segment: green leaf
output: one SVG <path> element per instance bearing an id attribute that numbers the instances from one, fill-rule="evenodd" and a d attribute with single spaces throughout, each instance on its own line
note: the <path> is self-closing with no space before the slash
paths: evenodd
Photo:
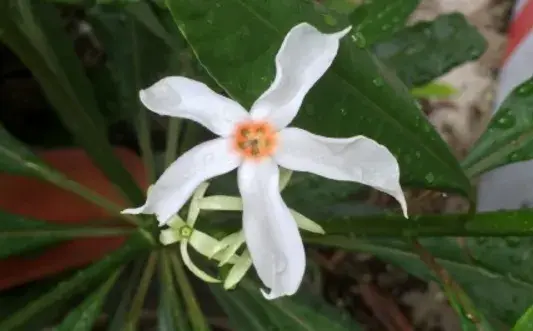
<path id="1" fill-rule="evenodd" d="M 121 272 L 117 270 L 95 291 L 86 298 L 80 305 L 70 312 L 62 322 L 53 331 L 91 331 L 93 328 L 93 324 L 98 317 L 108 293 L 116 281 L 120 273 Z"/>
<path id="2" fill-rule="evenodd" d="M 516 162 L 529 160 L 533 158 L 533 117 L 530 112 L 533 106 L 533 79 L 532 77 L 515 88 L 503 102 L 489 124 L 488 128 L 476 142 L 463 162 L 463 167 L 470 177 L 474 177 L 499 166 Z"/>
<path id="3" fill-rule="evenodd" d="M 342 41 L 339 53 L 333 64 L 308 95 L 298 116 L 293 124 L 321 135 L 337 137 L 361 134 L 372 138 L 387 146 L 399 159 L 403 184 L 454 191 L 471 196 L 470 183 L 460 168 L 454 156 L 417 107 L 405 86 L 365 49 L 360 49 L 352 40 L 353 35 L 348 35 Z M 226 92 L 247 107 L 268 87 L 274 75 L 274 57 L 286 33 L 299 22 L 305 21 L 314 24 L 323 31 L 333 31 L 323 20 L 309 1 L 267 1 L 257 0 L 245 1 L 231 0 L 215 3 L 205 0 L 169 0 L 168 4 L 178 26 L 204 66 Z M 336 26 L 336 31 L 344 27 Z"/>
<path id="4" fill-rule="evenodd" d="M 411 93 L 414 97 L 421 98 L 446 98 L 458 93 L 458 90 L 449 84 L 433 82 L 420 87 L 416 87 L 411 89 Z"/>
<path id="5" fill-rule="evenodd" d="M 107 327 L 107 331 L 123 331 L 128 314 L 134 291 L 141 277 L 142 269 L 145 264 L 145 260 L 141 257 L 139 257 L 128 266 L 126 266 L 122 276 L 127 274 L 127 278 L 123 280 L 119 280 L 113 290 L 109 295 L 109 302 L 106 304 L 111 307 L 110 320 Z"/>
<path id="6" fill-rule="evenodd" d="M 118 159 L 114 156 L 113 151 L 108 142 L 105 123 L 100 112 L 90 83 L 85 74 L 81 64 L 74 51 L 72 43 L 63 29 L 59 15 L 51 4 L 40 2 L 34 3 L 30 0 L 8 0 L 0 2 L 0 19 L 2 30 L 0 38 L 26 65 L 40 84 L 45 94 L 65 126 L 75 137 L 79 144 L 84 147 L 93 160 L 114 183 L 121 189 L 123 194 L 134 203 L 142 203 L 144 196 L 129 173 L 124 168 Z"/>
<path id="7" fill-rule="evenodd" d="M 420 22 L 397 33 L 389 40 L 373 45 L 373 51 L 377 57 L 396 71 L 397 76 L 409 87 L 424 85 L 446 73 L 451 69 L 465 62 L 478 59 L 485 51 L 487 47 L 487 43 L 482 35 L 459 13 L 440 15 L 433 21 Z"/>
<path id="8" fill-rule="evenodd" d="M 384 213 L 375 209 L 365 210 L 361 208 L 352 213 L 356 215 L 339 216 L 335 215 L 329 218 L 313 219 L 323 227 L 327 235 L 340 235 L 350 238 L 356 238 L 360 236 L 379 237 L 385 236 L 406 237 L 459 236 L 477 237 L 486 236 L 521 236 L 525 237 L 533 236 L 533 210 L 507 211 L 488 212 L 470 215 L 462 214 L 414 215 L 407 219 L 397 214 Z M 241 224 L 237 222 L 212 222 L 217 224 L 212 228 L 226 234 L 241 229 Z M 322 238 L 322 236 L 309 235 L 307 239 Z"/>
<path id="9" fill-rule="evenodd" d="M 279 330 L 312 331 L 326 330 L 337 331 L 358 331 L 363 329 L 358 325 L 351 321 L 349 317 L 313 296 L 299 294 L 293 297 L 269 301 L 264 299 L 256 285 L 244 279 L 237 289 L 229 292 L 224 290 L 219 286 L 214 285 L 210 286 L 215 297 L 230 319 L 230 323 L 235 331 L 241 331 L 255 330 L 262 331 Z"/>
<path id="10" fill-rule="evenodd" d="M 73 273 L 69 271 L 58 275 L 50 277 L 45 279 L 2 291 L 0 297 L 0 321 L 4 321 L 17 311 L 24 308 L 30 302 L 56 287 L 58 283 L 70 276 Z M 82 300 L 85 293 L 82 292 L 77 294 L 73 297 L 42 309 L 31 318 L 23 322 L 16 330 L 40 330 L 54 324 L 67 314 L 74 305 Z"/>
<path id="11" fill-rule="evenodd" d="M 160 290 L 158 312 L 158 330 L 162 331 L 171 330 L 187 331 L 192 330 L 188 324 L 186 315 L 184 313 L 184 305 L 177 290 L 174 278 L 172 274 L 172 267 L 167 254 L 159 254 L 160 265 Z"/>
<path id="12" fill-rule="evenodd" d="M 368 47 L 372 45 L 376 42 L 387 38 L 400 29 L 403 28 L 408 18 L 418 5 L 421 0 L 373 0 L 364 2 L 355 9 L 350 16 L 350 21 L 353 25 L 354 34 L 358 44 L 361 47 Z"/>
<path id="13" fill-rule="evenodd" d="M 132 229 L 122 228 L 102 227 L 98 228 L 82 226 L 70 226 L 54 224 L 7 213 L 0 211 L 0 259 L 19 254 L 56 243 L 68 239 L 79 237 L 86 237 L 117 236 L 131 233 Z"/>
<path id="14" fill-rule="evenodd" d="M 77 183 L 67 178 L 62 174 L 44 163 L 22 144 L 14 138 L 0 125 L 0 172 L 5 172 L 16 175 L 20 175 L 42 179 L 66 190 L 77 194 L 89 201 L 103 208 L 112 213 L 119 214 L 122 208 Z M 133 223 L 139 222 L 132 217 L 126 216 L 125 218 Z"/>
<path id="15" fill-rule="evenodd" d="M 108 105 L 115 107 L 115 111 L 130 119 L 135 117 L 141 111 L 146 111 L 139 102 L 138 91 L 149 86 L 165 76 L 179 73 L 179 54 L 174 50 L 168 47 L 163 38 L 170 39 L 170 35 L 164 29 L 147 3 L 134 3 L 123 6 L 106 6 L 102 5 L 94 7 L 88 12 L 89 21 L 95 30 L 95 34 L 102 43 L 106 51 L 106 65 L 108 72 L 107 79 L 111 81 L 114 87 L 113 91 L 116 102 Z M 94 82 L 95 90 L 104 98 L 108 98 L 109 92 L 105 84 L 100 84 L 100 79 Z M 154 59 L 154 54 L 157 54 L 157 59 Z"/>
<path id="16" fill-rule="evenodd" d="M 520 318 L 514 326 L 512 330 L 513 331 L 526 331 L 533 330 L 533 306 L 532 306 L 528 308 L 528 309 Z"/>
<path id="17" fill-rule="evenodd" d="M 479 310 L 487 315 L 492 323 L 502 323 L 507 326 L 498 329 L 508 329 L 517 320 L 533 301 L 533 276 L 530 271 L 530 267 L 533 262 L 533 241 L 531 237 L 522 239 L 514 238 L 481 238 L 465 239 L 462 245 L 460 239 L 452 238 L 430 238 L 419 240 L 432 254 L 438 263 L 448 271 L 455 281 L 459 283 L 472 300 Z M 418 255 L 412 252 L 410 245 L 391 239 L 355 240 L 351 238 L 335 236 L 312 239 L 313 243 L 370 253 L 401 268 L 418 277 L 427 280 L 435 280 L 433 274 L 420 259 Z"/>
<path id="18" fill-rule="evenodd" d="M 104 258 L 83 270 L 76 272 L 73 277 L 58 283 L 56 286 L 35 300 L 30 302 L 20 310 L 11 315 L 7 318 L 0 322 L 0 330 L 7 331 L 13 330 L 22 325 L 43 309 L 61 300 L 66 300 L 74 295 L 83 291 L 114 271 L 121 266 L 137 256 L 141 252 L 153 247 L 155 243 L 152 237 L 143 230 L 138 230 L 135 234 L 131 236 L 125 244 L 115 251 Z"/>
<path id="19" fill-rule="evenodd" d="M 0 171 L 18 175 L 36 177 L 44 179 L 48 177 L 49 168 L 37 157 L 31 152 L 21 143 L 12 137 L 4 128 L 0 123 Z"/>

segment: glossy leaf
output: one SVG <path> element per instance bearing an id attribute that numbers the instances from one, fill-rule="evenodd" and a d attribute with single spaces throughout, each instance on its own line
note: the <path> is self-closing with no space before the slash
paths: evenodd
<path id="1" fill-rule="evenodd" d="M 420 241 L 433 255 L 438 263 L 448 271 L 453 278 L 468 294 L 477 308 L 487 316 L 494 325 L 506 325 L 495 329 L 509 329 L 528 307 L 533 300 L 533 277 L 530 271 L 533 255 L 529 253 L 533 250 L 533 240 L 529 238 L 482 238 L 461 240 L 454 238 L 428 238 Z M 392 239 L 378 240 L 370 240 L 345 238 L 334 236 L 312 239 L 313 243 L 370 253 L 399 267 L 416 276 L 426 280 L 434 280 L 433 274 L 420 259 L 418 255 L 412 252 L 410 245 Z"/>
<path id="2" fill-rule="evenodd" d="M 54 330 L 55 331 L 89 331 L 93 330 L 93 325 L 98 317 L 108 293 L 117 280 L 117 279 L 121 271 L 116 271 L 98 288 L 88 296 L 85 299 L 82 303 L 70 312 Z"/>
<path id="3" fill-rule="evenodd" d="M 459 13 L 440 15 L 433 21 L 420 22 L 396 33 L 390 40 L 381 42 L 373 46 L 373 52 L 381 60 L 395 70 L 398 77 L 409 87 L 424 85 L 441 76 L 453 68 L 468 61 L 477 59 L 486 51 L 487 43 L 482 35 Z"/>
<path id="4" fill-rule="evenodd" d="M 533 104 L 533 77 L 515 88 L 511 93 L 503 102 L 489 124 L 488 128 L 476 142 L 463 162 L 463 167 L 470 176 L 474 177 L 502 165 L 533 159 L 533 117 L 531 111 Z"/>
<path id="5" fill-rule="evenodd" d="M 230 319 L 230 323 L 235 331 L 259 330 L 276 330 L 317 331 L 321 330 L 342 331 L 358 331 L 363 329 L 347 316 L 319 299 L 310 295 L 297 295 L 293 297 L 280 299 L 273 301 L 268 301 L 264 299 L 256 285 L 244 279 L 236 290 L 226 291 L 217 286 L 210 286 L 217 300 Z"/>
<path id="6" fill-rule="evenodd" d="M 520 318 L 514 326 L 512 330 L 510 331 L 526 331 L 533 330 L 533 306 L 532 306 L 527 309 L 527 311 Z"/>
<path id="7" fill-rule="evenodd" d="M 409 16 L 416 8 L 421 0 L 373 0 L 371 1 L 365 1 L 354 10 L 350 15 L 350 22 L 353 24 L 354 34 L 358 44 L 362 47 L 369 47 L 378 41 L 386 39 L 399 30 L 403 28 Z"/>
<path id="8" fill-rule="evenodd" d="M 74 51 L 72 43 L 61 25 L 61 20 L 57 12 L 51 4 L 26 0 L 19 1 L 10 0 L 0 2 L 0 19 L 2 32 L 0 38 L 22 61 L 30 70 L 41 86 L 45 94 L 65 126 L 75 137 L 79 144 L 83 146 L 96 164 L 102 169 L 106 176 L 115 182 L 123 194 L 134 203 L 141 203 L 144 199 L 143 193 L 137 186 L 131 176 L 114 156 L 111 147 L 108 142 L 105 123 L 99 110 L 92 88 Z"/>
<path id="9" fill-rule="evenodd" d="M 339 53 L 334 63 L 308 95 L 299 115 L 293 125 L 301 127 L 322 135 L 337 137 L 361 134 L 368 136 L 386 145 L 399 159 L 403 182 L 410 185 L 438 188 L 470 194 L 470 185 L 449 149 L 418 109 L 405 86 L 365 49 L 359 48 L 353 40 L 353 35 L 348 35 L 342 41 Z M 302 21 L 310 22 L 324 31 L 340 30 L 346 26 L 328 27 L 322 16 L 316 13 L 312 4 L 307 1 L 268 2 L 255 0 L 245 2 L 234 0 L 213 2 L 205 0 L 172 0 L 168 3 L 178 26 L 194 50 L 200 61 L 225 91 L 245 106 L 249 106 L 268 86 L 273 78 L 274 56 L 285 35 L 293 26 Z M 235 15 L 242 19 L 234 20 Z"/>

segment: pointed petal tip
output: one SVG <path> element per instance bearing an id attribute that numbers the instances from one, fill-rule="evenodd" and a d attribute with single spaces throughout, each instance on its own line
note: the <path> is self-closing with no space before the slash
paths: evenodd
<path id="1" fill-rule="evenodd" d="M 339 39 L 343 38 L 345 36 L 352 30 L 352 26 L 351 25 L 338 32 L 334 33 L 334 37 L 335 36 Z"/>
<path id="2" fill-rule="evenodd" d="M 143 213 L 145 208 L 145 206 L 141 206 L 141 207 L 134 208 L 130 208 L 122 210 L 120 213 L 123 214 L 134 214 L 134 215 Z"/>

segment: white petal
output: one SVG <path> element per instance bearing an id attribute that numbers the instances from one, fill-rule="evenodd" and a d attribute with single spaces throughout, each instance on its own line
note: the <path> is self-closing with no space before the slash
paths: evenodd
<path id="1" fill-rule="evenodd" d="M 250 161 L 242 163 L 238 171 L 238 182 L 243 201 L 243 229 L 246 240 L 247 247 L 250 252 L 254 266 L 262 282 L 272 291 L 268 294 L 264 294 L 266 298 L 273 299 L 285 295 L 291 295 L 296 292 L 302 280 L 305 270 L 305 251 L 297 225 L 281 197 L 279 190 L 279 169 L 271 158 L 260 162 Z"/>
<path id="2" fill-rule="evenodd" d="M 352 181 L 371 186 L 394 197 L 400 203 L 405 217 L 407 217 L 407 208 L 404 195 L 399 182 L 400 176 L 399 166 L 395 158 L 386 147 L 370 139 L 363 136 L 341 139 L 335 139 L 318 136 L 297 128 L 288 128 L 281 131 L 279 135 L 279 146 L 274 157 L 279 165 L 293 170 L 313 173 L 331 179 L 345 181 Z"/>
<path id="3" fill-rule="evenodd" d="M 195 275 L 206 282 L 211 283 L 219 283 L 222 282 L 218 279 L 213 277 L 206 273 L 195 265 L 192 261 L 188 252 L 188 240 L 183 240 L 180 244 L 180 252 L 184 263 L 187 268 Z"/>
<path id="4" fill-rule="evenodd" d="M 231 150 L 231 142 L 224 138 L 220 138 L 205 142 L 193 148 L 185 153 L 172 164 L 169 167 L 157 181 L 149 191 L 146 203 L 142 206 L 138 208 L 124 210 L 123 213 L 136 214 L 142 213 L 147 214 L 155 213 L 159 221 L 160 225 L 165 224 L 173 215 L 179 211 L 193 192 L 203 181 L 228 172 L 234 169 L 240 164 L 241 160 L 239 155 Z"/>
<path id="5" fill-rule="evenodd" d="M 251 116 L 255 119 L 268 119 L 278 130 L 286 127 L 295 117 L 301 105 L 306 94 L 331 65 L 337 53 L 339 46 L 339 40 L 349 32 L 351 27 L 339 32 L 331 34 L 324 34 L 307 23 L 301 23 L 290 30 L 286 36 L 276 56 L 276 76 L 271 86 L 260 97 L 251 108 Z"/>
<path id="6" fill-rule="evenodd" d="M 238 257 L 236 262 L 230 270 L 224 282 L 224 287 L 226 290 L 232 288 L 244 277 L 246 273 L 252 265 L 252 260 L 249 251 L 245 250 L 240 257 Z"/>
<path id="7" fill-rule="evenodd" d="M 148 88 L 139 92 L 140 99 L 146 107 L 157 114 L 189 119 L 201 124 L 214 133 L 225 137 L 231 134 L 236 123 L 240 122 L 249 118 L 249 115 L 244 108 L 234 101 L 216 93 L 203 83 L 185 77 L 176 76 L 163 78 Z"/>

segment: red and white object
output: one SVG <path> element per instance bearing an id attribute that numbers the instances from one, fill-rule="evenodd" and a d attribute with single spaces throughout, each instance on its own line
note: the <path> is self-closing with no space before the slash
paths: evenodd
<path id="1" fill-rule="evenodd" d="M 518 0 L 515 6 L 512 20 L 508 34 L 508 45 L 501 70 L 494 108 L 495 113 L 503 101 L 514 88 L 533 75 L 533 0 Z M 533 160 L 511 164 L 500 167 L 482 176 L 478 191 L 478 211 L 486 211 L 504 209 L 518 209 L 524 207 L 533 207 Z"/>

